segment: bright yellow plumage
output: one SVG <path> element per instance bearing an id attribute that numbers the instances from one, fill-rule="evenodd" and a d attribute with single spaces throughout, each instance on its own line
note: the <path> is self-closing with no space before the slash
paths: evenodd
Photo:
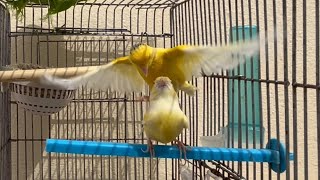
<path id="1" fill-rule="evenodd" d="M 147 111 L 144 116 L 143 124 L 144 130 L 148 138 L 158 141 L 165 144 L 175 140 L 180 134 L 184 128 L 188 128 L 188 122 L 187 118 L 183 112 L 180 108 L 177 95 L 172 86 L 169 79 L 164 77 L 160 77 L 155 81 L 165 81 L 168 85 L 163 88 L 155 86 L 153 88 L 150 95 L 150 105 Z"/>
<path id="2" fill-rule="evenodd" d="M 129 59 L 137 68 L 139 73 L 151 88 L 152 87 L 156 78 L 162 76 L 170 78 L 172 82 L 173 86 L 176 91 L 181 90 L 190 95 L 194 94 L 196 88 L 188 83 L 192 79 L 192 75 L 198 77 L 204 74 L 209 75 L 213 73 L 218 73 L 224 69 L 230 69 L 234 68 L 245 60 L 244 56 L 249 57 L 259 52 L 258 39 L 245 42 L 235 45 L 231 45 L 218 47 L 206 46 L 194 46 L 182 45 L 171 48 L 163 49 L 165 48 L 153 48 L 145 44 L 140 45 L 136 49 L 132 51 Z M 241 54 L 238 57 L 234 54 Z"/>
<path id="3" fill-rule="evenodd" d="M 107 64 L 102 66 L 96 70 L 88 73 L 82 76 L 71 79 L 72 83 L 75 85 L 86 85 L 90 88 L 100 90 L 112 89 L 121 92 L 142 92 L 144 81 L 148 84 L 151 89 L 157 77 L 164 76 L 171 79 L 174 89 L 177 91 L 181 90 L 192 96 L 195 92 L 196 88 L 186 82 L 191 80 L 193 76 L 198 77 L 204 75 L 210 75 L 213 73 L 218 73 L 222 70 L 231 69 L 236 67 L 247 59 L 253 55 L 258 54 L 259 50 L 259 42 L 258 38 L 253 40 L 236 44 L 221 46 L 196 46 L 182 45 L 171 48 L 154 48 L 144 44 L 135 46 L 129 55 L 124 57 L 119 58 Z"/>
<path id="4" fill-rule="evenodd" d="M 155 80 L 155 84 L 151 90 L 150 99 L 150 105 L 144 116 L 143 123 L 143 128 L 145 133 L 149 140 L 148 144 L 152 146 L 151 139 L 165 144 L 174 141 L 178 141 L 177 138 L 181 133 L 185 129 L 189 127 L 189 122 L 187 118 L 183 112 L 180 108 L 177 94 L 174 89 L 169 78 L 165 77 L 159 77 Z"/>

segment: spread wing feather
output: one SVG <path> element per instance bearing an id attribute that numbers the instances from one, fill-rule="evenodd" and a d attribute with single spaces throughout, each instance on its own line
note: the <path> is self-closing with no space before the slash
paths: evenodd
<path id="1" fill-rule="evenodd" d="M 73 87 L 78 88 L 81 86 L 86 86 L 89 88 L 96 90 L 108 90 L 108 89 L 124 93 L 137 92 L 142 92 L 144 85 L 144 81 L 135 66 L 130 62 L 128 57 L 121 57 L 105 65 L 98 67 L 98 68 L 83 75 L 74 77 L 72 78 L 64 79 L 47 75 L 43 77 L 41 81 L 47 84 L 52 84 L 59 85 L 65 87 Z"/>
<path id="2" fill-rule="evenodd" d="M 180 64 L 185 76 L 186 80 L 191 80 L 192 76 L 199 77 L 203 75 L 210 75 L 213 73 L 219 73 L 223 70 L 229 70 L 235 68 L 240 64 L 244 62 L 250 57 L 259 54 L 259 39 L 254 39 L 235 44 L 231 44 L 223 46 L 186 46 L 184 45 L 175 47 L 169 50 L 167 55 L 176 57 L 181 56 L 173 59 L 180 61 L 176 64 Z"/>

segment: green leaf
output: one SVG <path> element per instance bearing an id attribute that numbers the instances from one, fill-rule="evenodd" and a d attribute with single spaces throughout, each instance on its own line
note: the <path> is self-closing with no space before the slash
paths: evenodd
<path id="1" fill-rule="evenodd" d="M 48 5 L 48 14 L 47 14 L 45 19 L 49 17 L 51 15 L 53 15 L 66 10 L 73 6 L 75 6 L 78 2 L 83 1 L 88 1 L 86 0 L 13 0 L 9 1 L 5 1 L 5 2 L 9 8 L 15 11 L 17 16 L 18 17 L 22 18 L 24 14 L 24 8 L 29 4 L 35 4 Z"/>

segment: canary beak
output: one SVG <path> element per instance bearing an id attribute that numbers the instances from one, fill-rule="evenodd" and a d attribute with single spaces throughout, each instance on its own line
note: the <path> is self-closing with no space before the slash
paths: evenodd
<path id="1" fill-rule="evenodd" d="M 142 71 L 146 77 L 148 74 L 148 67 L 142 67 L 142 69 L 141 67 Z"/>

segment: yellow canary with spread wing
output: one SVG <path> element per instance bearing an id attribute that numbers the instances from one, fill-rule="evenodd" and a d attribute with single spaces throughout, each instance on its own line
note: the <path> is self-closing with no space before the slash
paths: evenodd
<path id="1" fill-rule="evenodd" d="M 166 144 L 173 141 L 177 142 L 178 147 L 185 153 L 186 149 L 181 141 L 177 140 L 177 138 L 185 128 L 186 130 L 189 126 L 189 122 L 188 119 L 181 109 L 179 103 L 177 94 L 174 89 L 170 79 L 167 77 L 157 77 L 151 90 L 150 97 L 150 105 L 146 112 L 144 116 L 143 123 L 143 128 L 146 135 L 148 139 L 148 147 L 147 151 L 150 151 L 151 155 L 153 155 L 153 147 L 152 140 L 154 140 Z"/>
<path id="2" fill-rule="evenodd" d="M 168 77 L 172 82 L 174 89 L 177 91 L 181 90 L 185 92 L 189 95 L 194 95 L 196 88 L 187 82 L 191 80 L 193 76 L 198 77 L 204 75 L 210 75 L 213 73 L 218 73 L 222 70 L 228 70 L 236 67 L 250 57 L 259 53 L 259 39 L 253 39 L 247 41 L 221 46 L 201 46 L 181 45 L 171 48 L 155 48 L 151 47 L 146 44 L 140 44 L 133 47 L 130 54 L 127 56 L 118 58 L 108 64 L 100 66 L 95 70 L 80 76 L 70 79 L 72 83 L 78 85 L 78 86 L 85 85 L 89 88 L 99 90 L 105 90 L 109 89 L 121 92 L 142 92 L 145 81 L 151 89 L 156 78 L 161 76 Z M 60 80 L 57 78 L 51 79 L 51 81 Z"/>

